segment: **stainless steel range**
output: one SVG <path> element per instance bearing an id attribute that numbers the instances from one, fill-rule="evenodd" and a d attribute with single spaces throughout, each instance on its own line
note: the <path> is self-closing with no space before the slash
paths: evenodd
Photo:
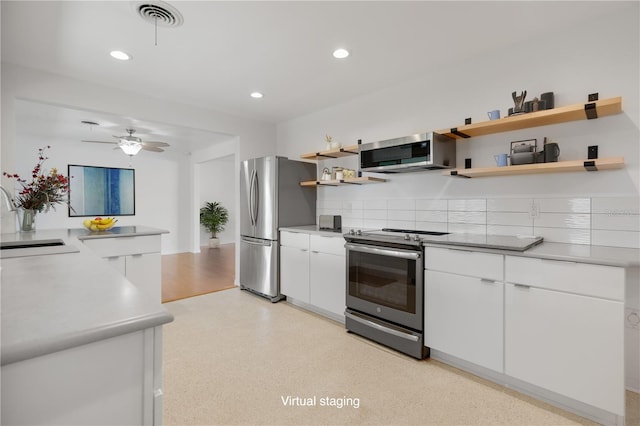
<path id="1" fill-rule="evenodd" d="M 423 329 L 424 325 L 424 265 L 422 239 L 422 235 L 444 235 L 448 233 L 394 229 L 383 229 L 379 231 L 352 231 L 344 236 L 346 240 L 347 285 L 346 304 L 346 329 L 419 359 L 429 356 L 429 349 L 424 347 Z"/>

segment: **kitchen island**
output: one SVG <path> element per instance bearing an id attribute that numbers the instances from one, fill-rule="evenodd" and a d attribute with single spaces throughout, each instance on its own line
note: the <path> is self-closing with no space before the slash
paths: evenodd
<path id="1" fill-rule="evenodd" d="M 162 404 L 161 348 L 162 326 L 174 319 L 149 292 L 134 285 L 84 244 L 82 240 L 159 235 L 167 231 L 144 227 L 122 227 L 107 232 L 93 233 L 80 229 L 39 231 L 32 233 L 1 234 L 2 246 L 18 243 L 31 244 L 38 241 L 62 241 L 62 246 L 3 249 L 1 264 L 2 284 L 1 318 L 2 344 L 1 352 L 2 374 L 2 424 L 160 424 Z"/>

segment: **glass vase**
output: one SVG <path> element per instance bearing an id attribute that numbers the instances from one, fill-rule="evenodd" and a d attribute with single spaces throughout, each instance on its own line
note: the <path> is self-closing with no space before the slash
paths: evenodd
<path id="1" fill-rule="evenodd" d="M 23 215 L 21 224 L 21 228 L 20 228 L 22 232 L 35 232 L 35 216 L 38 211 L 31 209 L 23 209 Z"/>

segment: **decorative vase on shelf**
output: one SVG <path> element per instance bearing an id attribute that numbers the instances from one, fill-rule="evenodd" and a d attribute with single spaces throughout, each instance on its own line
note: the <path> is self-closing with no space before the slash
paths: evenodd
<path id="1" fill-rule="evenodd" d="M 35 216 L 37 211 L 33 209 L 23 209 L 23 215 L 21 224 L 21 228 L 20 228 L 22 232 L 31 232 L 35 231 Z"/>

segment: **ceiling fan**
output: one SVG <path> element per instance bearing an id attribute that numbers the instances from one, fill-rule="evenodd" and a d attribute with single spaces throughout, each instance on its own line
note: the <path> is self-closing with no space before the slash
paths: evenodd
<path id="1" fill-rule="evenodd" d="M 126 129 L 128 135 L 120 136 L 113 135 L 114 138 L 119 140 L 116 142 L 108 141 L 86 140 L 82 140 L 82 142 L 98 143 L 117 144 L 120 149 L 126 154 L 130 156 L 136 155 L 141 150 L 156 152 L 164 152 L 162 148 L 170 146 L 168 143 L 156 141 L 144 141 L 140 138 L 133 135 L 135 133 L 135 129 Z"/>

